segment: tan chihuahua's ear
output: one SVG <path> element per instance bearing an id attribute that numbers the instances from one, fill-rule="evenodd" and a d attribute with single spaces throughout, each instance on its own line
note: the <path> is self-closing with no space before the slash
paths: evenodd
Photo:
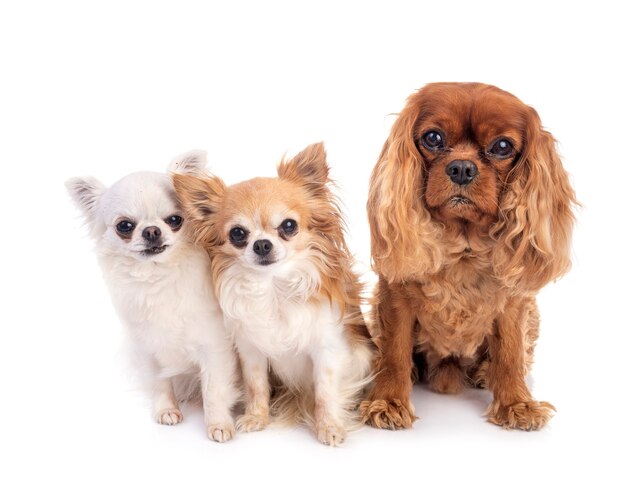
<path id="1" fill-rule="evenodd" d="M 183 209 L 185 217 L 189 224 L 193 239 L 197 242 L 207 243 L 210 241 L 212 225 L 214 215 L 219 208 L 225 193 L 226 186 L 222 180 L 217 177 L 208 175 L 200 176 L 177 174 L 172 174 L 173 182 L 178 198 Z"/>
<path id="2" fill-rule="evenodd" d="M 308 146 L 291 159 L 287 161 L 283 159 L 277 168 L 279 177 L 283 179 L 299 183 L 311 189 L 317 189 L 325 187 L 329 179 L 329 168 L 326 159 L 326 153 L 323 142 L 319 142 Z"/>
<path id="3" fill-rule="evenodd" d="M 174 158 L 169 165 L 167 171 L 171 173 L 186 174 L 198 174 L 206 171 L 205 170 L 207 165 L 207 152 L 203 150 L 191 150 Z"/>

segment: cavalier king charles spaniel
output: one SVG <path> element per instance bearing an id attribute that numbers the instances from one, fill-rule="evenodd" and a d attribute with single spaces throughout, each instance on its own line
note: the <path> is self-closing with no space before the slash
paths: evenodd
<path id="1" fill-rule="evenodd" d="M 524 379 L 533 361 L 533 352 L 539 329 L 539 316 L 535 296 L 543 286 L 566 273 L 570 265 L 569 252 L 576 199 L 550 133 L 544 130 L 537 112 L 504 90 L 480 83 L 436 83 L 427 85 L 407 99 L 407 103 L 394 124 L 371 177 L 368 205 L 374 270 L 379 276 L 374 305 L 379 352 L 375 381 L 368 400 L 361 404 L 362 419 L 375 427 L 391 429 L 408 428 L 416 418 L 410 399 L 413 373 L 439 393 L 459 393 L 466 385 L 488 388 L 494 395 L 486 414 L 490 422 L 508 428 L 531 430 L 543 428 L 555 409 L 549 402 L 534 400 Z"/>

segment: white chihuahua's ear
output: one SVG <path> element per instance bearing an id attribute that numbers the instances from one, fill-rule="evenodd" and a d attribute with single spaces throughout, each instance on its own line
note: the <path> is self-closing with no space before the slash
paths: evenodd
<path id="1" fill-rule="evenodd" d="M 310 188 L 324 187 L 329 179 L 329 168 L 326 161 L 326 153 L 323 142 L 310 145 L 300 152 L 290 160 L 286 161 L 283 159 L 278 167 L 278 176 L 281 178 L 306 184 Z"/>
<path id="2" fill-rule="evenodd" d="M 182 174 L 197 174 L 205 171 L 207 164 L 207 152 L 203 150 L 191 150 L 174 158 L 170 163 L 168 167 L 168 172 Z"/>
<path id="3" fill-rule="evenodd" d="M 76 206 L 80 209 L 90 228 L 92 230 L 96 217 L 96 211 L 99 199 L 107 188 L 99 181 L 92 177 L 74 177 L 65 182 L 65 185 Z"/>

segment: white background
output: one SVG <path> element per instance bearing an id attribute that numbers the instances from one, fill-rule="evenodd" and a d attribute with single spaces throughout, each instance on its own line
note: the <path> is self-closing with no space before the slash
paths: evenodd
<path id="1" fill-rule="evenodd" d="M 227 475 L 281 474 L 408 475 L 564 475 L 575 470 L 596 475 L 624 475 L 624 273 L 624 182 L 625 174 L 624 16 L 610 2 L 448 2 L 309 2 L 39 2 L 24 1 L 0 3 L 0 80 L 1 308 L 0 474 L 5 475 Z M 559 410 L 548 428 L 538 433 L 506 431 L 485 422 L 481 415 L 490 400 L 488 392 L 474 391 L 457 396 L 439 396 L 419 388 L 412 397 L 420 419 L 411 430 L 391 432 L 366 428 L 349 435 L 344 448 L 325 448 L 305 429 L 271 429 L 218 445 L 205 438 L 200 409 L 186 409 L 186 421 L 172 429 L 152 423 L 146 401 L 133 390 L 117 358 L 122 331 L 110 304 L 85 231 L 62 183 L 73 175 L 94 175 L 107 184 L 136 169 L 163 170 L 172 157 L 194 147 L 208 150 L 213 171 L 230 183 L 258 175 L 273 175 L 280 156 L 325 139 L 333 175 L 339 183 L 350 220 L 349 244 L 365 268 L 369 259 L 369 236 L 365 208 L 369 175 L 394 118 L 410 92 L 431 81 L 482 81 L 504 88 L 538 109 L 545 126 L 560 140 L 560 149 L 581 203 L 571 274 L 541 292 L 542 328 L 532 380 L 535 397 L 551 401 Z"/>

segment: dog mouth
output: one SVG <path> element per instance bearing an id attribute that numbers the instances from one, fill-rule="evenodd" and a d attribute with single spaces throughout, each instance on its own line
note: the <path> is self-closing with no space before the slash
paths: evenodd
<path id="1" fill-rule="evenodd" d="M 167 246 L 168 245 L 162 245 L 160 246 L 154 246 L 143 250 L 140 252 L 144 255 L 151 256 L 157 255 L 161 253 L 166 250 Z"/>
<path id="2" fill-rule="evenodd" d="M 464 196 L 457 195 L 450 198 L 448 202 L 451 204 L 449 205 L 457 206 L 470 205 L 474 203 L 468 198 Z"/>
<path id="3" fill-rule="evenodd" d="M 256 260 L 256 262 L 257 264 L 263 266 L 268 266 L 273 264 L 277 261 L 271 258 L 260 258 Z"/>

